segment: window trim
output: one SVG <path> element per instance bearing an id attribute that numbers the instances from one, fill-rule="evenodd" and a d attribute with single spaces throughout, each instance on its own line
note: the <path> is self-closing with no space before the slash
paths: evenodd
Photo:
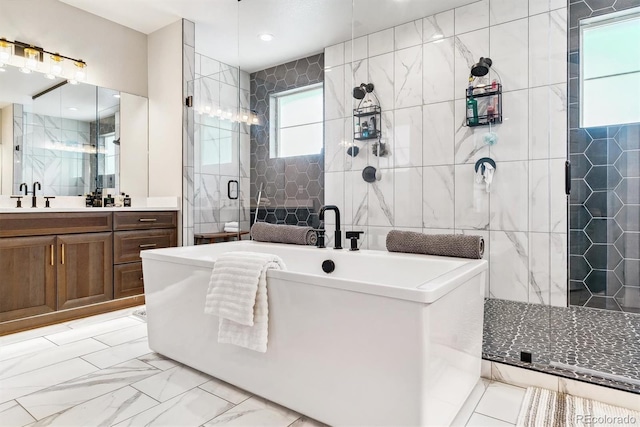
<path id="1" fill-rule="evenodd" d="M 600 79 L 640 73 L 640 70 L 607 75 L 585 79 L 584 62 L 584 30 L 597 27 L 633 20 L 640 20 L 640 7 L 633 7 L 633 8 L 584 19 L 580 20 L 578 25 L 579 37 L 579 73 L 578 77 L 579 91 L 579 128 L 585 128 L 584 119 L 585 110 L 584 105 L 585 100 L 584 93 L 584 82 L 589 81 L 594 81 Z M 595 127 L 602 127 L 629 124 L 632 123 L 611 123 L 598 125 Z"/>
<path id="2" fill-rule="evenodd" d="M 324 103 L 324 82 L 319 82 L 270 94 L 269 99 L 270 119 L 269 140 L 269 154 L 270 158 L 279 158 L 296 157 L 318 155 L 322 153 L 322 148 L 319 153 L 313 153 L 294 156 L 290 156 L 282 157 L 280 144 L 281 138 L 281 128 L 279 123 L 280 111 L 279 103 L 280 99 L 299 93 L 321 89 Z M 324 121 L 324 111 L 322 111 L 322 120 L 311 122 L 293 126 L 288 126 L 286 129 L 317 124 L 322 124 Z"/>

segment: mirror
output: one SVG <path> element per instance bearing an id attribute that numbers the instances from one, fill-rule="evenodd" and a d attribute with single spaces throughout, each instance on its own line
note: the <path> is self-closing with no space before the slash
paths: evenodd
<path id="1" fill-rule="evenodd" d="M 145 98 L 87 84 L 73 85 L 62 79 L 47 80 L 37 73 L 25 74 L 13 67 L 6 67 L 0 75 L 0 116 L 2 131 L 0 139 L 0 179 L 2 195 L 20 194 L 20 183 L 26 183 L 30 190 L 34 182 L 41 182 L 40 194 L 55 196 L 76 196 L 88 194 L 98 188 L 105 188 L 105 193 L 118 194 L 122 191 L 140 196 L 147 196 L 147 168 L 148 102 Z M 127 163 L 123 154 L 135 157 L 135 161 Z M 128 117 L 123 124 L 120 117 Z"/>

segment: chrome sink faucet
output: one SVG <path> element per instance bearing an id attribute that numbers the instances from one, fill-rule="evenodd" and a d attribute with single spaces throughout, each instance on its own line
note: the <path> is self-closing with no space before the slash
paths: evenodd
<path id="1" fill-rule="evenodd" d="M 340 213 L 338 207 L 334 205 L 326 205 L 321 207 L 319 214 L 319 220 L 324 221 L 325 210 L 329 210 L 334 211 L 336 219 L 336 225 L 335 236 L 334 249 L 342 249 L 341 225 L 340 222 Z"/>
<path id="2" fill-rule="evenodd" d="M 40 189 L 41 191 L 41 185 L 39 182 L 35 182 L 33 183 L 32 196 L 32 208 L 36 208 L 37 207 L 36 200 L 37 202 L 36 195 L 36 185 L 39 191 Z"/>

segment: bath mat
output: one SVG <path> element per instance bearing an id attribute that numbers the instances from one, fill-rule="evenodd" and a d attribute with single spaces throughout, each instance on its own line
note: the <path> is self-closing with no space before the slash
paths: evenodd
<path id="1" fill-rule="evenodd" d="M 587 399 L 536 387 L 531 387 L 527 389 L 517 422 L 518 427 L 578 427 L 598 425 L 640 425 L 640 412 L 630 410 Z"/>
<path id="2" fill-rule="evenodd" d="M 146 306 L 142 306 L 134 311 L 132 314 L 134 316 L 146 322 L 147 318 L 146 317 Z"/>

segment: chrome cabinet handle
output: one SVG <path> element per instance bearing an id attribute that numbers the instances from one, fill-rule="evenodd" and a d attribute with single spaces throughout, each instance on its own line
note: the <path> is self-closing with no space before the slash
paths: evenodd
<path id="1" fill-rule="evenodd" d="M 139 247 L 140 249 L 153 248 L 157 246 L 157 244 L 140 244 Z"/>
<path id="2" fill-rule="evenodd" d="M 141 218 L 140 217 L 139 222 L 155 222 L 158 220 L 155 218 Z"/>

